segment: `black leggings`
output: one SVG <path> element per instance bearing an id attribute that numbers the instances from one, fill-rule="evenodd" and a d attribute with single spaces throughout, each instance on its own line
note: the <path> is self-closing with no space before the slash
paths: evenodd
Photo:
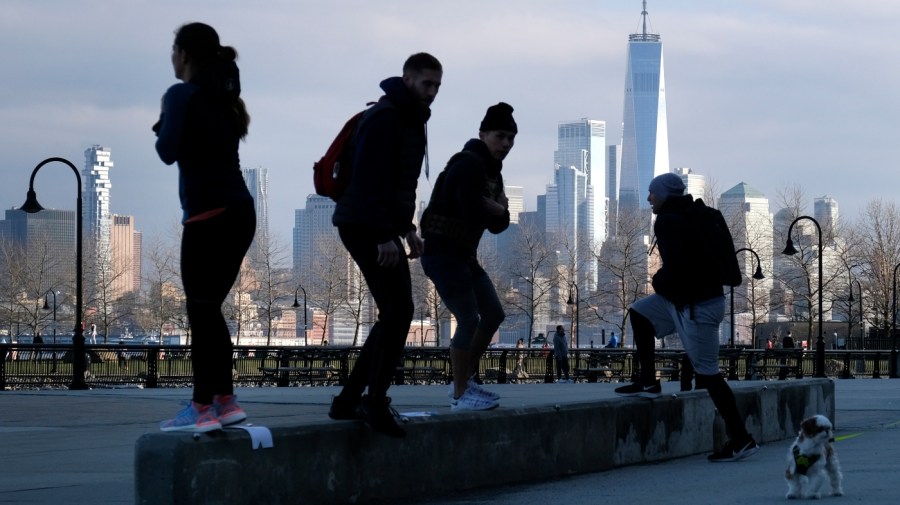
<path id="1" fill-rule="evenodd" d="M 409 265 L 399 238 L 394 239 L 402 254 L 396 266 L 385 268 L 377 263 L 377 240 L 362 227 L 350 226 L 340 226 L 339 231 L 340 238 L 362 273 L 378 310 L 378 319 L 372 327 L 341 394 L 345 398 L 358 398 L 368 386 L 368 395 L 375 397 L 385 397 L 402 356 L 414 312 Z"/>
<path id="2" fill-rule="evenodd" d="M 228 208 L 216 216 L 184 225 L 181 248 L 181 271 L 186 300 L 186 307 L 191 330 L 191 355 L 194 378 L 193 401 L 203 404 L 210 404 L 214 395 L 233 394 L 232 371 L 233 347 L 230 334 L 221 307 L 239 273 L 241 264 L 255 234 L 256 218 L 252 200 Z"/>

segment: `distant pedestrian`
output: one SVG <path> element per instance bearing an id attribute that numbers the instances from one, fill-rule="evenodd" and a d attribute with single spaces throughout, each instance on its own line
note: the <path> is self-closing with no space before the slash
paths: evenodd
<path id="1" fill-rule="evenodd" d="M 34 360 L 40 359 L 40 355 L 42 351 L 42 345 L 44 341 L 39 331 L 34 337 L 32 342 L 35 346 L 33 357 Z"/>
<path id="2" fill-rule="evenodd" d="M 707 389 L 714 405 L 723 419 L 730 438 L 721 450 L 709 456 L 709 460 L 714 462 L 739 460 L 758 451 L 759 447 L 748 431 L 738 409 L 734 394 L 719 370 L 719 327 L 725 315 L 724 291 L 720 278 L 701 260 L 708 249 L 703 242 L 705 236 L 696 230 L 687 213 L 694 202 L 692 195 L 684 194 L 685 186 L 681 178 L 671 172 L 656 177 L 650 182 L 648 200 L 655 215 L 654 232 L 662 264 L 652 278 L 653 293 L 633 303 L 628 310 L 640 365 L 640 377 L 633 383 L 614 390 L 621 396 L 660 397 L 661 387 L 655 376 L 655 339 L 677 332 L 695 372 L 697 387 Z"/>
<path id="3" fill-rule="evenodd" d="M 795 342 L 792 335 L 792 331 L 788 331 L 786 335 L 783 337 L 782 344 L 782 349 L 788 349 L 793 350 L 795 347 Z M 783 355 L 778 362 L 781 366 L 779 372 L 779 380 L 785 380 L 788 375 L 787 358 Z"/>
<path id="4" fill-rule="evenodd" d="M 97 342 L 97 331 L 96 324 L 91 324 L 90 331 L 90 343 L 94 346 Z"/>
<path id="5" fill-rule="evenodd" d="M 782 343 L 782 349 L 791 349 L 795 348 L 795 342 L 790 331 L 789 330 L 783 338 Z"/>
<path id="6" fill-rule="evenodd" d="M 611 332 L 611 335 L 609 340 L 606 346 L 604 347 L 609 348 L 617 348 L 619 344 L 618 338 L 615 333 L 616 332 Z"/>
<path id="7" fill-rule="evenodd" d="M 556 370 L 557 382 L 571 382 L 569 374 L 569 369 L 568 352 L 569 348 L 566 336 L 562 325 L 557 325 L 553 338 L 553 351 L 556 364 Z"/>
<path id="8" fill-rule="evenodd" d="M 119 348 L 117 353 L 118 363 L 119 367 L 124 370 L 128 370 L 128 366 L 127 357 L 125 350 L 125 343 L 120 341 L 119 344 Z"/>
<path id="9" fill-rule="evenodd" d="M 248 134 L 249 116 L 240 95 L 241 90 L 236 49 L 220 45 L 219 36 L 211 26 L 201 23 L 189 23 L 180 27 L 176 33 L 171 56 L 175 77 L 183 82 L 171 86 L 164 94 L 160 119 L 153 129 L 157 134 L 156 149 L 162 161 L 168 165 L 178 163 L 179 194 L 183 211 L 183 229 L 181 247 L 181 273 L 189 322 L 192 332 L 191 347 L 194 387 L 192 401 L 172 419 L 161 422 L 162 431 L 206 432 L 243 421 L 247 415 L 237 402 L 233 389 L 232 361 L 233 347 L 228 327 L 222 312 L 222 305 L 236 279 L 255 232 L 256 218 L 253 199 L 244 182 L 238 153 L 240 141 Z"/>
<path id="10" fill-rule="evenodd" d="M 523 338 L 519 338 L 516 345 L 517 353 L 517 360 L 516 373 L 517 377 L 522 376 L 526 374 L 525 363 L 525 344 Z"/>

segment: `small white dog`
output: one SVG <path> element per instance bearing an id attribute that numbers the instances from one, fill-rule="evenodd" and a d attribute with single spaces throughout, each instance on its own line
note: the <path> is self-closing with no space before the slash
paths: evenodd
<path id="1" fill-rule="evenodd" d="M 815 415 L 803 421 L 797 438 L 793 443 L 787 457 L 787 468 L 785 475 L 788 486 L 787 499 L 810 498 L 817 499 L 821 497 L 821 489 L 825 481 L 827 472 L 830 482 L 833 495 L 838 496 L 843 495 L 841 470 L 839 461 L 833 447 L 834 438 L 833 427 L 829 419 L 821 415 Z"/>

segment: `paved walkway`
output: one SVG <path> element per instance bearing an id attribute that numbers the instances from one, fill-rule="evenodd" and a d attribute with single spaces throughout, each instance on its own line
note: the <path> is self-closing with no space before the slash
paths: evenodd
<path id="1" fill-rule="evenodd" d="M 91 504 L 134 503 L 134 443 L 141 434 L 157 430 L 158 421 L 177 412 L 179 400 L 189 398 L 189 389 L 101 389 L 89 391 L 0 391 L 0 503 L 46 503 Z M 741 463 L 712 465 L 701 456 L 685 458 L 661 464 L 632 467 L 528 486 L 518 486 L 430 501 L 428 496 L 415 502 L 435 505 L 497 503 L 518 505 L 556 503 L 568 505 L 638 503 L 662 500 L 669 505 L 731 502 L 739 504 L 784 503 L 783 462 L 790 440 L 766 445 L 755 457 Z M 836 384 L 838 448 L 845 475 L 845 503 L 892 504 L 900 503 L 900 460 L 895 453 L 900 444 L 900 380 L 837 380 Z M 248 388 L 237 391 L 254 424 L 273 427 L 328 422 L 326 412 L 336 388 L 327 387 L 303 388 Z M 543 384 L 490 386 L 503 395 L 502 405 L 523 406 L 562 403 L 613 396 L 614 384 Z M 399 411 L 436 411 L 447 414 L 446 386 L 399 386 L 390 390 Z M 677 383 L 664 383 L 664 393 L 677 393 Z"/>

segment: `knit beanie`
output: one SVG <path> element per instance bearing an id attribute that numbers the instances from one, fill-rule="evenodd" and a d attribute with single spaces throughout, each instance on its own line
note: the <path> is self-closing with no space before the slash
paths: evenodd
<path id="1" fill-rule="evenodd" d="M 513 107 L 506 103 L 501 102 L 488 108 L 485 116 L 480 125 L 479 130 L 483 132 L 489 131 L 500 130 L 517 133 L 517 126 L 512 116 Z"/>
<path id="2" fill-rule="evenodd" d="M 654 178 L 649 185 L 649 191 L 658 199 L 663 202 L 671 196 L 680 196 L 684 194 L 685 188 L 684 183 L 680 177 L 673 173 L 664 173 Z"/>

